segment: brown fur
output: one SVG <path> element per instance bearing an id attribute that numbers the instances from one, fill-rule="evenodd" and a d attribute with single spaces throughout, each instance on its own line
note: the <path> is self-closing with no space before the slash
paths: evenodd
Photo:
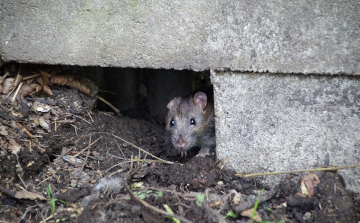
<path id="1" fill-rule="evenodd" d="M 212 102 L 207 102 L 207 98 L 204 93 L 200 92 L 201 97 L 197 97 L 198 93 L 193 97 L 184 98 L 180 97 L 176 98 L 169 102 L 168 107 L 169 110 L 166 119 L 166 129 L 171 135 L 173 145 L 179 152 L 182 156 L 186 154 L 189 149 L 198 146 L 202 149 L 199 154 L 199 156 L 204 156 L 210 153 L 208 152 L 215 147 L 215 121 L 214 106 Z M 190 125 L 191 119 L 195 119 L 195 125 Z M 176 121 L 174 125 L 170 127 L 170 121 L 172 120 Z M 196 101 L 200 101 L 200 103 L 196 103 Z M 201 109 L 203 105 L 205 109 Z M 181 144 L 187 144 L 184 146 Z"/>

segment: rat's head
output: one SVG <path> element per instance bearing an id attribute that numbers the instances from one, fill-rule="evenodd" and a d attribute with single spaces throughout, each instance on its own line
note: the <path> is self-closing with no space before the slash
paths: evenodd
<path id="1" fill-rule="evenodd" d="M 167 107 L 169 110 L 166 119 L 166 127 L 167 131 L 171 134 L 172 142 L 175 148 L 179 151 L 185 151 L 197 145 L 198 137 L 203 133 L 204 129 L 204 120 L 205 110 L 207 103 L 207 98 L 206 94 L 202 92 L 197 92 L 193 97 L 189 98 L 175 98 L 168 103 Z"/>

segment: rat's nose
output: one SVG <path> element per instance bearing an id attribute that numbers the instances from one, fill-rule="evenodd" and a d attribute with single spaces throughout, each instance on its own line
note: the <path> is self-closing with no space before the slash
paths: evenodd
<path id="1" fill-rule="evenodd" d="M 178 139 L 176 143 L 179 148 L 181 148 L 185 147 L 187 143 L 186 142 L 184 139 L 180 138 L 179 141 Z"/>

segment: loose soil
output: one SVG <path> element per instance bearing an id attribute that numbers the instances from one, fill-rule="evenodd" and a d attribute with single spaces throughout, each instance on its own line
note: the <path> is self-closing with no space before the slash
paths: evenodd
<path id="1" fill-rule="evenodd" d="M 255 213 L 264 221 L 279 222 L 360 222 L 360 196 L 345 190 L 344 182 L 336 172 L 317 172 L 320 182 L 316 187 L 313 196 L 304 196 L 300 191 L 301 174 L 290 174 L 272 190 L 260 184 L 258 178 L 243 178 L 235 176 L 235 172 L 224 168 L 226 160 L 216 160 L 216 154 L 204 158 L 195 156 L 198 150 L 194 149 L 186 158 L 181 158 L 169 142 L 169 137 L 162 127 L 150 122 L 98 111 L 92 107 L 95 99 L 72 89 L 54 87 L 54 98 L 26 98 L 11 104 L 8 99 L 0 99 L 0 134 L 1 138 L 0 159 L 0 198 L 2 202 L 0 209 L 0 222 L 165 222 L 177 222 L 166 214 L 165 204 L 169 207 L 181 222 L 252 222 L 250 214 L 241 211 L 253 208 L 257 197 L 261 200 Z M 53 197 L 67 203 L 57 202 L 52 216 L 48 200 L 36 199 L 29 195 L 18 199 L 14 193 L 24 190 L 48 197 L 47 189 L 51 185 Z M 49 112 L 34 112 L 34 102 L 40 102 L 51 107 Z M 40 124 L 41 117 L 47 122 L 50 128 Z"/>

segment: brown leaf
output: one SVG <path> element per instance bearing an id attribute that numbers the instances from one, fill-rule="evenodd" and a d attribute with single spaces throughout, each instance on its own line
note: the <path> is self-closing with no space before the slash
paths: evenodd
<path id="1" fill-rule="evenodd" d="M 49 124 L 45 121 L 44 117 L 40 117 L 39 120 L 40 126 L 49 132 L 50 132 L 50 128 Z"/>
<path id="2" fill-rule="evenodd" d="M 0 78 L 0 84 L 4 83 L 3 82 L 9 74 L 9 72 L 5 73 L 5 75 L 1 77 Z M 0 90 L 0 92 L 1 92 L 1 91 Z"/>
<path id="3" fill-rule="evenodd" d="M 9 139 L 9 145 L 8 149 L 11 150 L 14 155 L 15 153 L 15 155 L 19 153 L 19 152 L 22 148 L 23 147 L 19 144 L 13 139 Z"/>
<path id="4" fill-rule="evenodd" d="M 43 80 L 46 85 L 49 85 L 50 82 L 49 79 L 50 74 L 44 71 L 40 70 L 41 74 Z"/>
<path id="5" fill-rule="evenodd" d="M 32 84 L 25 85 L 21 87 L 20 94 L 21 95 L 24 97 L 35 91 L 35 89 L 38 88 L 36 87 L 41 85 L 34 83 L 30 83 Z"/>
<path id="6" fill-rule="evenodd" d="M 47 84 L 44 84 L 43 87 L 43 91 L 50 96 L 53 96 L 53 94 L 51 90 Z"/>
<path id="7" fill-rule="evenodd" d="M 14 83 L 13 81 L 13 86 L 16 87 L 22 82 L 23 78 L 20 74 L 16 74 L 18 75 L 15 77 Z"/>
<path id="8" fill-rule="evenodd" d="M 2 92 L 3 94 L 7 94 L 13 90 L 14 86 L 13 87 L 14 79 L 15 78 L 8 78 L 4 80 L 3 84 L 3 88 Z"/>
<path id="9" fill-rule="evenodd" d="M 36 78 L 36 82 L 40 84 L 41 85 L 45 84 L 44 83 L 44 81 L 41 76 L 39 76 Z"/>
<path id="10" fill-rule="evenodd" d="M 15 198 L 21 199 L 25 199 L 36 200 L 36 199 L 43 200 L 47 200 L 44 196 L 40 194 L 27 191 L 23 190 L 24 191 L 19 191 L 15 193 Z"/>
<path id="11" fill-rule="evenodd" d="M 38 84 L 36 87 L 35 91 L 38 93 L 39 92 L 42 90 L 42 86 Z"/>
<path id="12" fill-rule="evenodd" d="M 242 216 L 246 217 L 251 218 L 251 216 L 253 212 L 253 208 L 246 210 L 242 212 L 241 213 Z M 254 217 L 252 219 L 256 221 L 262 221 L 261 217 L 259 215 L 256 211 L 255 213 L 256 213 Z"/>
<path id="13" fill-rule="evenodd" d="M 95 96 L 98 92 L 98 88 L 93 81 L 90 80 L 82 75 L 74 74 L 60 74 L 58 75 L 54 75 L 50 77 L 50 83 L 53 84 L 61 85 L 65 85 L 78 90 L 83 93 L 91 96 Z"/>
<path id="14" fill-rule="evenodd" d="M 311 173 L 304 176 L 301 182 L 301 190 L 303 194 L 306 194 L 312 196 L 314 195 L 315 187 L 321 182 L 316 174 L 311 174 Z"/>

